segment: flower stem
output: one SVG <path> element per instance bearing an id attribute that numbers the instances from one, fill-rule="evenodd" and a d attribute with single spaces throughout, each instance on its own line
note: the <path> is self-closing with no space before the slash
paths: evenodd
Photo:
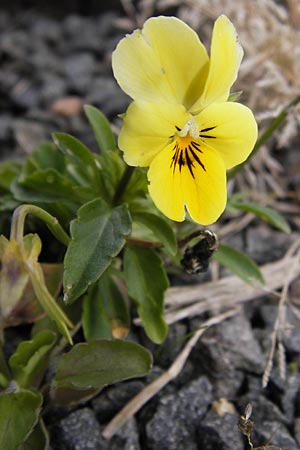
<path id="1" fill-rule="evenodd" d="M 57 219 L 44 210 L 36 206 L 32 205 L 20 205 L 13 213 L 11 229 L 10 239 L 21 243 L 23 239 L 24 231 L 24 225 L 26 217 L 29 214 L 33 215 L 41 220 L 45 223 L 56 239 L 62 243 L 67 247 L 71 239 L 68 235 L 64 230 L 59 223 Z"/>
<path id="2" fill-rule="evenodd" d="M 135 167 L 130 166 L 126 166 L 126 169 L 125 169 L 121 179 L 115 193 L 113 200 L 113 204 L 115 205 L 119 204 L 121 199 L 127 185 L 135 169 Z"/>

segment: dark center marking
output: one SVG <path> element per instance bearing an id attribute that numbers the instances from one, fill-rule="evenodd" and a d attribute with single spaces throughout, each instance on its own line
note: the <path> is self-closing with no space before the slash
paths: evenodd
<path id="1" fill-rule="evenodd" d="M 216 128 L 216 126 L 212 126 L 212 127 L 205 128 L 200 130 L 199 137 L 204 138 L 211 138 L 213 139 L 217 137 L 215 136 L 204 134 L 202 133 L 206 133 Z"/>
<path id="2" fill-rule="evenodd" d="M 186 164 L 189 171 L 193 178 L 195 178 L 194 173 L 194 169 L 195 167 L 194 162 L 200 165 L 205 172 L 206 169 L 199 156 L 199 153 L 203 153 L 200 147 L 200 144 L 194 141 L 190 141 L 188 146 L 181 148 L 176 140 L 173 150 L 174 150 L 174 154 L 169 168 L 173 168 L 173 174 L 178 164 L 180 173 L 182 169 Z"/>

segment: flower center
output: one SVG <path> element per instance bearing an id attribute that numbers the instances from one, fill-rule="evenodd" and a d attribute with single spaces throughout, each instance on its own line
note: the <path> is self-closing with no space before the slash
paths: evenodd
<path id="1" fill-rule="evenodd" d="M 182 137 L 178 136 L 176 140 L 173 148 L 174 152 L 170 166 L 173 170 L 173 174 L 178 166 L 180 172 L 185 165 L 188 169 L 192 177 L 195 178 L 194 174 L 195 164 L 196 163 L 200 165 L 204 171 L 206 171 L 205 167 L 200 158 L 200 154 L 203 153 L 200 147 L 200 143 L 193 139 L 193 137 L 189 134 L 185 135 L 187 136 Z"/>
<path id="2" fill-rule="evenodd" d="M 193 118 L 191 118 L 184 126 L 181 130 L 178 130 L 178 136 L 184 138 L 182 137 L 186 137 L 188 135 L 193 138 L 195 139 L 199 138 L 199 128 Z"/>

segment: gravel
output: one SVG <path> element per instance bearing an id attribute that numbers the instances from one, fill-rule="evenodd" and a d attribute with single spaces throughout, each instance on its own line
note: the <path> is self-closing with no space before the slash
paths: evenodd
<path id="1" fill-rule="evenodd" d="M 289 370 L 286 381 L 281 381 L 277 369 L 272 372 L 268 389 L 262 390 L 261 379 L 270 349 L 270 338 L 278 310 L 274 299 L 266 297 L 267 301 L 254 302 L 234 317 L 207 331 L 194 349 L 180 376 L 166 387 L 156 396 L 107 443 L 100 432 L 110 419 L 136 394 L 148 383 L 159 376 L 174 360 L 185 342 L 188 333 L 198 329 L 203 319 L 182 322 L 171 327 L 169 336 L 161 349 L 150 345 L 155 357 L 155 365 L 151 374 L 144 379 L 128 381 L 107 388 L 94 399 L 76 408 L 67 408 L 58 414 L 54 408 L 52 416 L 44 418 L 50 429 L 51 450 L 218 450 L 242 450 L 249 449 L 237 426 L 238 418 L 250 400 L 253 406 L 253 418 L 255 422 L 254 445 L 264 445 L 272 436 L 272 443 L 285 450 L 300 449 L 300 378 L 298 371 L 300 356 L 300 342 L 299 321 L 292 315 L 287 317 L 293 327 L 284 342 Z M 61 115 L 52 108 L 55 101 L 73 96 L 83 103 L 89 103 L 101 109 L 113 123 L 118 123 L 117 115 L 125 111 L 130 99 L 121 91 L 112 77 L 110 63 L 111 52 L 123 33 L 116 25 L 115 19 L 121 14 L 117 9 L 85 17 L 72 13 L 58 18 L 43 15 L 33 9 L 12 14 L 0 10 L 0 146 L 2 158 L 28 154 L 42 141 L 50 138 L 52 131 L 62 131 L 73 134 L 95 150 L 96 146 L 82 110 L 73 114 Z M 247 252 L 257 263 L 261 264 L 281 258 L 293 239 L 264 225 L 254 224 L 236 239 L 236 247 Z M 233 404 L 234 412 L 219 416 L 212 408 L 213 400 L 227 399 Z M 299 173 L 293 172 L 295 158 L 299 161 L 297 148 L 288 158 L 293 184 L 299 184 Z M 8 332 L 17 343 L 20 338 L 13 332 Z"/>

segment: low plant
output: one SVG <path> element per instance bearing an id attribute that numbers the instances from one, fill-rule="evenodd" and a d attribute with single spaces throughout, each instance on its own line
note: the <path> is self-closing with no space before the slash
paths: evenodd
<path id="1" fill-rule="evenodd" d="M 210 258 L 214 258 L 248 282 L 264 283 L 260 270 L 248 256 L 217 241 L 216 234 L 202 227 L 214 223 L 224 210 L 226 202 L 226 169 L 232 169 L 228 176 L 235 174 L 270 134 L 270 129 L 261 136 L 253 150 L 256 138 L 256 123 L 250 110 L 236 102 L 237 95 L 228 95 L 243 54 L 232 25 L 224 15 L 215 23 L 210 60 L 196 34 L 182 22 L 174 18 L 154 18 L 146 22 L 145 27 L 122 40 L 113 56 L 113 66 L 118 82 L 134 100 L 123 117 L 123 126 L 117 144 L 109 122 L 94 106 L 85 106 L 84 110 L 95 136 L 100 152 L 94 153 L 75 137 L 64 133 L 53 133 L 53 143 L 43 143 L 23 161 L 5 161 L 0 164 L 1 213 L 0 334 L 0 447 L 6 450 L 46 448 L 48 439 L 42 416 L 48 405 L 71 405 L 91 398 L 108 384 L 147 374 L 151 368 L 152 358 L 148 350 L 126 338 L 130 330 L 132 310 L 136 312 L 149 339 L 159 346 L 164 340 L 168 331 L 164 316 L 164 294 L 169 285 L 167 268 L 196 273 L 207 269 Z M 287 222 L 275 211 L 252 202 L 239 192 L 229 197 L 228 210 L 251 212 L 285 232 L 290 231 Z M 29 339 L 21 342 L 7 361 L 4 353 L 6 328 L 32 323 Z M 228 72 L 221 87 L 214 78 L 225 68 Z M 172 55 L 168 54 L 173 41 L 179 42 Z M 191 68 L 187 79 L 182 77 L 188 63 Z M 221 52 L 226 52 L 231 64 L 224 63 Z"/>

